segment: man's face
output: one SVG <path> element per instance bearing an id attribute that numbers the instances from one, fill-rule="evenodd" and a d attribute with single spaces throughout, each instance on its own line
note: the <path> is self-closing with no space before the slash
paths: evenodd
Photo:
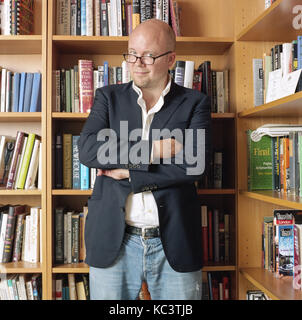
<path id="1" fill-rule="evenodd" d="M 156 59 L 153 65 L 142 64 L 140 59 L 137 59 L 136 63 L 128 63 L 132 79 L 137 86 L 143 89 L 155 89 L 159 87 L 161 88 L 166 83 L 168 70 L 174 63 L 173 54 L 169 54 Z M 168 51 L 166 44 L 162 36 L 161 36 L 154 30 L 146 29 L 146 28 L 134 33 L 130 36 L 128 47 L 128 53 L 133 54 L 140 57 L 144 55 L 147 55 L 155 57 L 160 55 Z"/>

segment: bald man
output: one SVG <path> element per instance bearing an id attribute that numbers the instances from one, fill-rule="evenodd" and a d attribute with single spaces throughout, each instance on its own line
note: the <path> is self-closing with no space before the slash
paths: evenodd
<path id="1" fill-rule="evenodd" d="M 86 166 L 99 169 L 93 192 L 88 202 L 88 214 L 85 227 L 86 262 L 90 267 L 90 299 L 130 300 L 137 299 L 142 281 L 146 281 L 152 299 L 201 299 L 202 238 L 201 227 L 200 206 L 194 182 L 201 178 L 205 168 L 191 161 L 193 156 L 187 157 L 189 148 L 198 153 L 196 161 L 201 159 L 205 162 L 209 148 L 210 128 L 210 102 L 208 97 L 197 91 L 178 86 L 169 75 L 169 69 L 173 67 L 176 58 L 175 49 L 176 40 L 172 28 L 167 24 L 159 20 L 152 19 L 138 25 L 129 37 L 128 52 L 123 55 L 129 66 L 132 81 L 126 84 L 107 86 L 96 90 L 94 105 L 81 133 L 79 143 L 80 161 Z M 187 130 L 191 132 L 190 141 L 182 136 Z"/>

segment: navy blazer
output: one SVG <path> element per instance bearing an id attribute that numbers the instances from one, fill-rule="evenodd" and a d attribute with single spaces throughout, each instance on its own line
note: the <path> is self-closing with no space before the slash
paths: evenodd
<path id="1" fill-rule="evenodd" d="M 190 166 L 185 162 L 181 164 L 166 164 L 162 163 L 154 164 L 123 162 L 117 157 L 117 164 L 100 164 L 97 159 L 98 150 L 106 142 L 97 140 L 98 131 L 105 128 L 111 128 L 117 133 L 117 144 L 128 143 L 129 150 L 135 143 L 126 141 L 125 136 L 120 134 L 120 121 L 128 121 L 129 132 L 134 129 L 142 129 L 142 119 L 141 108 L 137 103 L 138 94 L 132 89 L 132 81 L 126 84 L 112 85 L 97 89 L 92 109 L 81 133 L 78 145 L 80 162 L 91 168 L 109 169 L 118 168 L 128 168 L 131 180 L 126 179 L 118 180 L 105 176 L 97 176 L 92 195 L 88 200 L 88 213 L 85 226 L 86 264 L 95 267 L 107 267 L 113 264 L 119 253 L 125 230 L 125 202 L 130 192 L 138 193 L 148 190 L 152 192 L 158 207 L 160 235 L 166 257 L 172 268 L 179 272 L 187 272 L 196 271 L 202 268 L 202 237 L 200 205 L 194 182 L 201 178 L 202 173 L 197 175 L 186 175 L 186 169 Z M 179 86 L 172 81 L 170 90 L 164 99 L 164 104 L 159 112 L 155 113 L 151 126 L 148 144 L 151 148 L 152 138 L 151 133 L 153 129 L 160 129 L 167 128 L 171 130 L 176 128 L 185 129 L 205 129 L 206 134 L 205 139 L 206 149 L 209 154 L 211 125 L 210 99 L 201 92 Z"/>

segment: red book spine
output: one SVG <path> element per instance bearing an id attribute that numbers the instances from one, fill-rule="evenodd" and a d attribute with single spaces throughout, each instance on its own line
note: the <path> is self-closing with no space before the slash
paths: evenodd
<path id="1" fill-rule="evenodd" d="M 213 223 L 212 210 L 208 210 L 208 249 L 209 261 L 213 261 Z"/>
<path id="2" fill-rule="evenodd" d="M 79 90 L 80 112 L 83 113 L 89 113 L 91 110 L 93 103 L 93 95 L 94 97 L 93 90 L 93 62 L 90 60 L 79 60 Z"/>
<path id="3" fill-rule="evenodd" d="M 229 278 L 226 276 L 224 276 L 222 280 L 223 286 L 223 300 L 229 300 Z"/>
<path id="4" fill-rule="evenodd" d="M 201 210 L 202 228 L 202 234 L 203 258 L 203 263 L 208 262 L 208 234 L 207 215 L 207 206 L 201 206 Z"/>
<path id="5" fill-rule="evenodd" d="M 193 89 L 200 91 L 202 90 L 202 72 L 200 71 L 195 70 L 194 72 L 193 81 Z"/>

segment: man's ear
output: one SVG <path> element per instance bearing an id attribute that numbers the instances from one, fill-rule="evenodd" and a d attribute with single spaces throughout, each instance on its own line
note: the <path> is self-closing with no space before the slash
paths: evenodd
<path id="1" fill-rule="evenodd" d="M 176 58 L 176 54 L 175 52 L 171 52 L 173 53 L 169 54 L 169 59 L 168 57 L 169 61 L 168 61 L 169 63 L 169 68 L 172 68 L 173 64 L 174 65 Z"/>

